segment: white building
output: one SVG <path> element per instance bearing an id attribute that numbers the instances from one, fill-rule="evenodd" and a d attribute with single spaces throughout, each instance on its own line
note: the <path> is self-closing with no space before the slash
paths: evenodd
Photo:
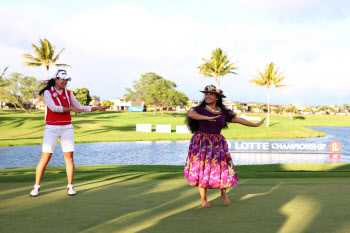
<path id="1" fill-rule="evenodd" d="M 189 108 L 193 108 L 198 106 L 199 105 L 201 101 L 195 100 L 188 100 L 188 104 Z"/>
<path id="2" fill-rule="evenodd" d="M 127 101 L 123 98 L 117 98 L 113 99 L 108 100 L 112 102 L 113 102 L 112 110 L 123 111 L 135 111 L 134 109 L 139 109 L 137 111 L 143 111 L 144 107 L 144 102 L 142 101 Z"/>

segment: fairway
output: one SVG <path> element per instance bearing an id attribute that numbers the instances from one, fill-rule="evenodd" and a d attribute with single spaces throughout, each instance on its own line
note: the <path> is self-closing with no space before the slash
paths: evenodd
<path id="1" fill-rule="evenodd" d="M 186 113 L 180 113 L 170 112 L 164 116 L 160 115 L 154 116 L 152 112 L 122 112 L 109 111 L 105 112 L 99 112 L 85 113 L 78 115 L 72 115 L 72 123 L 74 127 L 75 139 L 75 143 L 104 142 L 129 141 L 162 141 L 190 140 L 192 134 L 186 134 L 176 133 L 176 125 L 184 125 Z M 222 130 L 222 134 L 228 139 L 268 139 L 299 138 L 320 137 L 325 136 L 325 133 L 306 128 L 313 126 L 350 126 L 350 116 L 321 116 L 317 115 L 311 116 L 294 116 L 293 121 L 291 121 L 289 116 L 277 115 L 270 115 L 270 126 L 265 128 L 265 124 L 258 128 L 243 126 L 239 124 L 229 124 L 229 128 Z M 44 120 L 44 111 L 34 111 L 29 115 L 22 111 L 7 110 L 0 112 L 0 147 L 9 146 L 32 145 L 38 145 L 42 144 L 45 123 Z M 166 124 L 171 125 L 172 133 L 155 133 L 156 124 Z M 136 132 L 136 124 L 152 124 L 152 132 Z M 266 114 L 247 114 L 247 116 L 254 116 L 262 119 L 266 117 Z M 252 122 L 257 123 L 257 121 Z"/>
<path id="2" fill-rule="evenodd" d="M 1 169 L 0 192 L 0 232 L 7 232 L 183 232 L 257 232 L 261 233 L 286 232 L 296 233 L 301 232 L 350 232 L 350 208 L 348 204 L 348 198 L 350 191 L 349 164 L 282 164 L 276 165 L 236 166 L 240 178 L 239 185 L 229 190 L 228 195 L 231 202 L 229 207 L 224 206 L 218 190 L 208 190 L 208 198 L 213 207 L 209 209 L 200 207 L 200 199 L 197 187 L 190 187 L 186 179 L 181 178 L 183 166 L 77 166 L 76 196 L 68 197 L 65 190 L 66 185 L 64 167 L 48 167 L 48 173 L 44 177 L 39 197 L 33 198 L 28 195 L 32 187 L 35 173 L 35 168 Z"/>

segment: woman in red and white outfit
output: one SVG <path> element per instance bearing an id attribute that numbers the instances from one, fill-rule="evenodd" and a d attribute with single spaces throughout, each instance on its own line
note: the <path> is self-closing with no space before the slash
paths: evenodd
<path id="1" fill-rule="evenodd" d="M 73 153 L 75 149 L 74 144 L 74 134 L 73 127 L 71 123 L 71 117 L 70 112 L 72 111 L 76 113 L 89 112 L 98 110 L 103 111 L 110 107 L 94 107 L 82 106 L 71 92 L 66 89 L 67 82 L 72 80 L 67 75 L 66 70 L 58 70 L 53 78 L 47 81 L 46 80 L 46 85 L 39 93 L 39 95 L 44 95 L 44 100 L 47 107 L 46 124 L 44 133 L 41 159 L 36 168 L 36 181 L 34 187 L 31 192 L 30 195 L 35 197 L 39 195 L 40 186 L 40 182 L 44 174 L 47 165 L 51 158 L 59 137 L 60 139 L 66 165 L 66 170 L 68 182 L 67 190 L 67 194 L 71 196 L 76 194 L 73 186 L 74 168 Z"/>

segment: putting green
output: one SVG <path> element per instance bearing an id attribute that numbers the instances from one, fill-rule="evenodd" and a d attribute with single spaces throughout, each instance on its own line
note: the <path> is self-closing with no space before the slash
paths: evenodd
<path id="1" fill-rule="evenodd" d="M 56 174 L 57 182 L 50 178 L 42 180 L 40 197 L 35 198 L 28 196 L 34 182 L 26 180 L 29 174 L 33 180 L 32 168 L 12 169 L 0 169 L 0 175 L 9 179 L 3 178 L 0 183 L 0 232 L 153 232 L 257 232 L 261 233 L 281 232 L 285 233 L 312 232 L 350 232 L 350 208 L 348 204 L 350 189 L 350 178 L 342 176 L 349 171 L 349 165 L 345 164 L 309 165 L 295 165 L 237 166 L 237 172 L 241 174 L 240 185 L 229 190 L 228 196 L 232 204 L 228 207 L 224 206 L 218 190 L 208 190 L 208 198 L 213 207 L 209 209 L 201 207 L 197 188 L 188 186 L 186 179 L 180 178 L 177 173 L 183 168 L 176 166 L 100 166 L 78 167 L 77 172 L 81 176 L 75 181 L 76 196 L 68 197 L 65 190 L 66 182 L 63 178 L 62 167 L 49 168 L 52 177 Z M 304 174 L 297 176 L 302 178 L 273 178 L 246 178 L 255 170 L 256 175 L 274 173 L 279 174 Z M 328 178 L 324 175 L 319 178 L 308 178 L 310 173 L 316 176 L 323 170 L 325 174 L 341 174 L 340 177 L 332 175 Z M 20 182 L 11 182 L 14 176 L 25 178 Z M 115 174 L 113 177 L 109 167 L 114 169 Z M 102 177 L 101 172 L 107 173 Z M 174 176 L 168 175 L 175 172 Z M 158 173 L 159 176 L 152 175 Z"/>

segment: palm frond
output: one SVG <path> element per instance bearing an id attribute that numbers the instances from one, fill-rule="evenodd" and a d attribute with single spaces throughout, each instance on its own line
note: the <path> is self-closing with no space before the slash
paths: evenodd
<path id="1" fill-rule="evenodd" d="M 280 88 L 288 86 L 289 85 L 275 85 L 276 88 Z"/>
<path id="2" fill-rule="evenodd" d="M 28 62 L 23 62 L 22 65 L 25 66 L 42 66 L 43 64 L 42 63 Z"/>
<path id="3" fill-rule="evenodd" d="M 46 38 L 44 41 L 44 47 L 45 57 L 47 61 L 48 61 L 52 60 L 51 46 L 48 40 Z"/>
<path id="4" fill-rule="evenodd" d="M 1 75 L 0 76 L 0 80 L 2 78 L 6 71 L 9 67 L 8 65 L 3 71 Z"/>
<path id="5" fill-rule="evenodd" d="M 48 49 L 50 52 L 49 54 L 49 58 L 51 61 L 56 51 L 56 48 L 52 46 L 50 42 L 47 40 Z"/>
<path id="6" fill-rule="evenodd" d="M 46 60 L 46 43 L 45 42 L 47 39 L 42 40 L 41 38 L 39 41 L 41 54 L 42 54 L 45 60 Z"/>
<path id="7" fill-rule="evenodd" d="M 32 56 L 33 55 L 27 54 L 23 54 L 22 57 L 33 62 L 34 62 L 38 63 L 42 61 L 41 60 Z"/>
<path id="8" fill-rule="evenodd" d="M 254 84 L 258 86 L 264 86 L 265 84 L 265 82 L 257 77 L 254 76 L 255 79 L 249 81 L 249 82 Z"/>
<path id="9" fill-rule="evenodd" d="M 67 64 L 54 64 L 55 66 L 60 67 L 67 67 L 72 68 L 72 66 Z"/>
<path id="10" fill-rule="evenodd" d="M 286 77 L 287 76 L 282 76 L 283 74 L 283 72 L 279 73 L 279 68 L 276 69 L 275 64 L 271 62 L 271 63 L 267 65 L 265 69 L 265 73 L 260 72 L 260 71 L 258 68 L 257 70 L 259 74 L 260 77 L 259 78 L 256 76 L 252 76 L 259 80 L 259 84 L 263 86 L 265 86 L 265 85 L 269 88 L 273 85 L 274 85 L 278 88 L 284 87 L 288 85 L 282 85 L 278 83 L 282 82 Z M 256 82 L 251 82 L 257 85 Z"/>
<path id="11" fill-rule="evenodd" d="M 58 60 L 60 55 L 65 49 L 64 47 L 52 60 L 52 63 L 54 63 Z"/>
<path id="12" fill-rule="evenodd" d="M 34 54 L 35 53 L 37 58 L 42 61 L 45 61 L 45 57 L 41 50 L 42 49 L 39 49 L 36 45 L 32 44 L 32 49 L 34 50 Z"/>
<path id="13" fill-rule="evenodd" d="M 274 84 L 277 84 L 283 81 L 286 77 L 286 76 L 282 77 L 281 77 L 274 80 Z"/>

